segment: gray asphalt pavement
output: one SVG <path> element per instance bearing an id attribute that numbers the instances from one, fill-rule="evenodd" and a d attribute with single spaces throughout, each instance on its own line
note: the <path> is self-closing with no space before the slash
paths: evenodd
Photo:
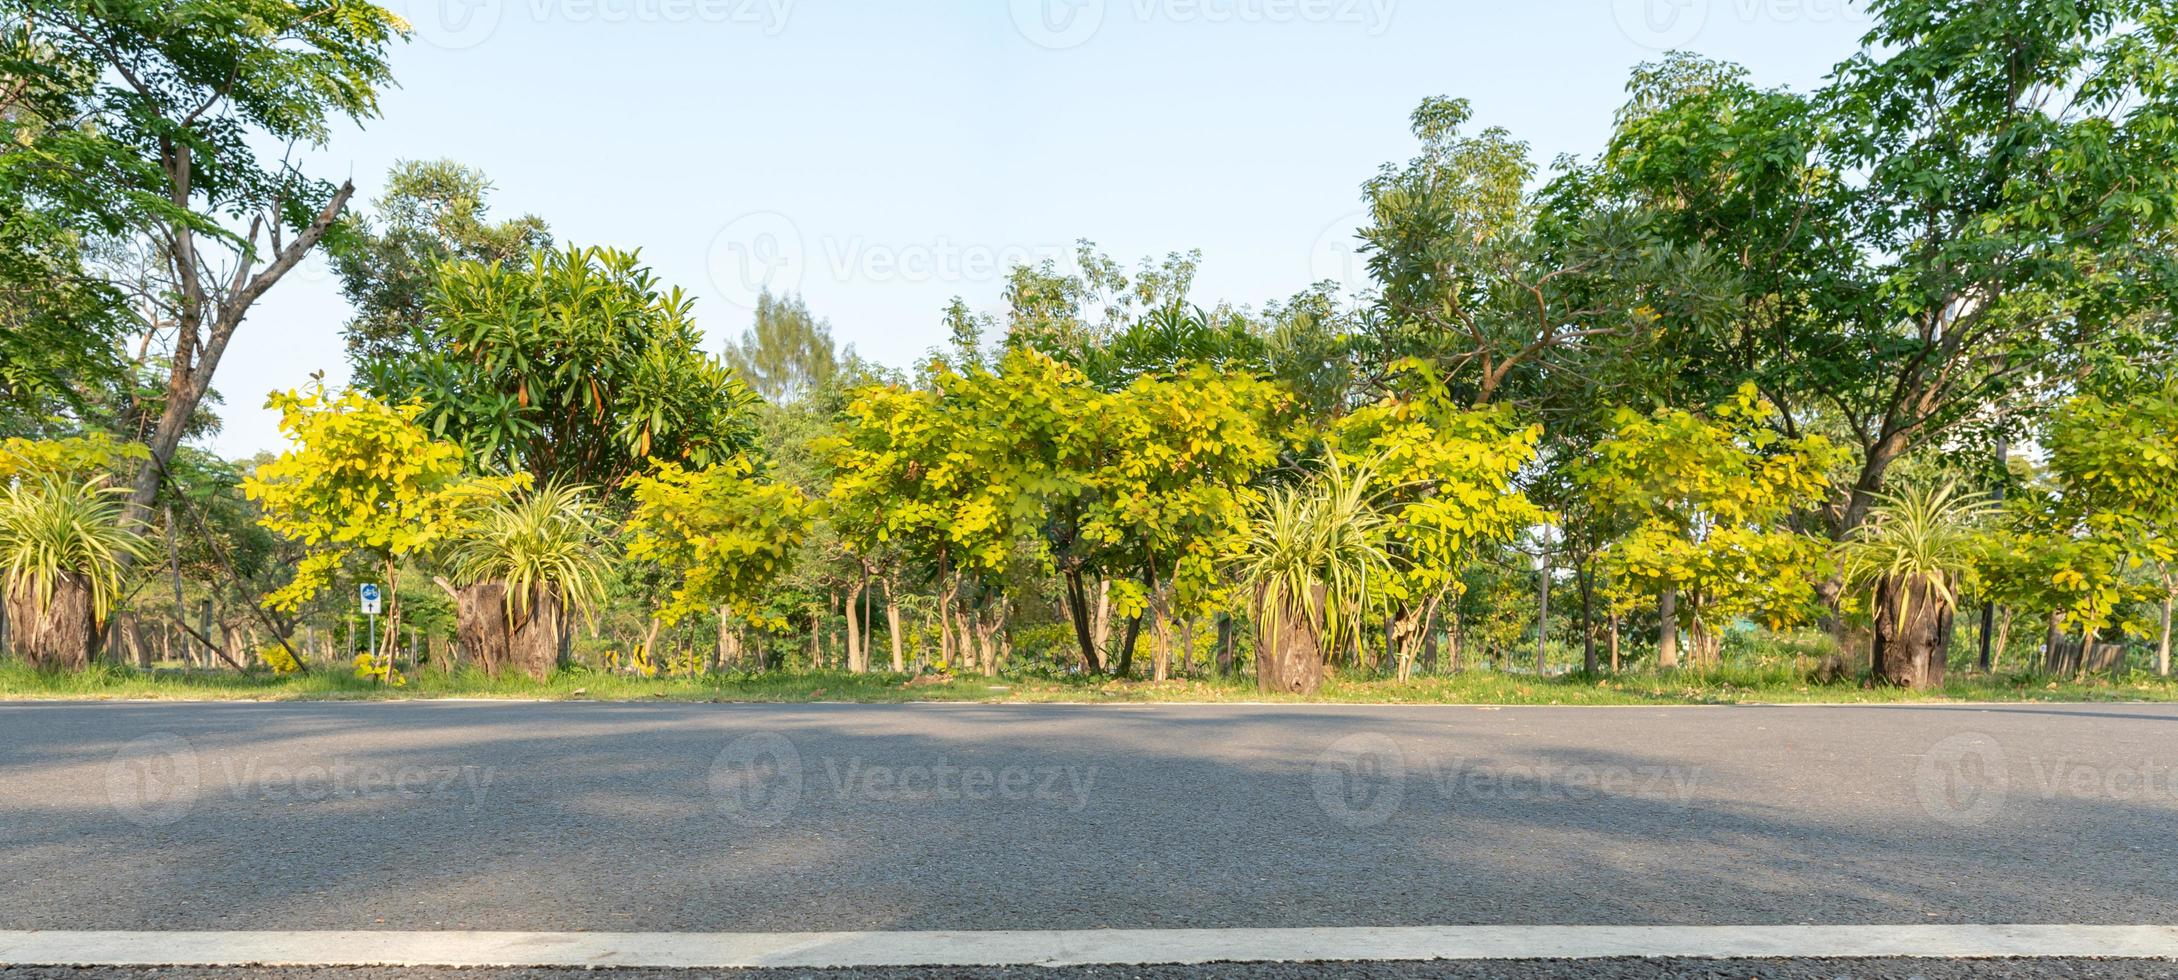
<path id="1" fill-rule="evenodd" d="M 803 706 L 409 703 L 403 704 L 0 704 L 0 929 L 767 931 L 1516 924 L 2178 923 L 2178 709 L 2130 706 L 1533 709 L 1192 706 Z"/>

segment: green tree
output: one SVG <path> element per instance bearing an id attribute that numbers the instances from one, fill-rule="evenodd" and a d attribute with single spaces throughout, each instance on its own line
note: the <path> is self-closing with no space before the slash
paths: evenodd
<path id="1" fill-rule="evenodd" d="M 775 405 L 793 402 L 829 384 L 840 371 L 843 363 L 855 359 L 851 344 L 843 351 L 836 349 L 829 322 L 813 316 L 800 296 L 774 296 L 766 290 L 759 298 L 753 325 L 736 341 L 727 343 L 725 361 L 734 367 L 756 392 Z"/>
<path id="2" fill-rule="evenodd" d="M 1698 661 L 1716 662 L 1722 625 L 1738 617 L 1760 616 L 1776 627 L 1797 621 L 1812 611 L 1815 583 L 1824 579 L 1825 548 L 1790 524 L 1790 518 L 1816 505 L 1829 488 L 1828 469 L 1839 460 L 1835 447 L 1821 435 L 1792 439 L 1776 431 L 1777 409 L 1749 385 L 1705 416 L 1682 410 L 1660 410 L 1648 416 L 1621 408 L 1611 434 L 1576 472 L 1586 489 L 1628 529 L 1600 554 L 1624 602 L 1637 592 L 1658 597 L 1660 666 L 1678 666 L 1677 635 L 1687 626 Z"/>
<path id="3" fill-rule="evenodd" d="M 398 162 L 388 174 L 384 194 L 373 202 L 373 214 L 349 218 L 343 233 L 329 241 L 329 258 L 355 313 L 343 328 L 351 358 L 360 366 L 405 357 L 432 345 L 432 319 L 427 305 L 437 281 L 438 267 L 445 262 L 520 263 L 552 242 L 545 221 L 531 214 L 495 223 L 489 219 L 489 198 L 494 186 L 481 171 L 447 160 Z"/>
<path id="4" fill-rule="evenodd" d="M 145 520 L 171 459 L 210 388 L 218 365 L 251 307 L 329 233 L 353 189 L 309 179 L 286 162 L 260 158 L 266 145 L 322 145 L 338 120 L 360 121 L 376 114 L 378 91 L 389 83 L 385 49 L 406 31 L 398 16 L 362 0 L 189 0 L 112 3 L 83 0 L 11 0 L 0 6 L 0 23 L 7 25 L 8 72 L 31 72 L 50 139 L 34 140 L 41 194 L 31 203 L 94 223 L 100 232 L 146 243 L 163 288 L 146 293 L 145 329 L 166 336 L 167 374 L 146 442 L 150 452 L 133 481 L 128 502 L 132 519 Z M 23 173 L 10 163 L 7 180 Z"/>
<path id="5" fill-rule="evenodd" d="M 521 264 L 457 261 L 443 264 L 427 306 L 435 347 L 367 366 L 367 387 L 380 398 L 425 405 L 419 420 L 434 436 L 460 443 L 484 469 L 530 473 L 537 485 L 576 484 L 616 488 L 654 459 L 701 468 L 726 461 L 753 445 L 755 396 L 728 365 L 702 353 L 689 299 L 678 288 L 666 292 L 636 253 L 570 246 L 562 250 L 534 252 Z"/>
<path id="6" fill-rule="evenodd" d="M 281 412 L 280 428 L 294 446 L 260 467 L 242 484 L 246 496 L 262 508 L 261 524 L 306 549 L 289 583 L 264 598 L 267 608 L 294 611 L 323 591 L 351 558 L 362 558 L 383 575 L 389 604 L 380 650 L 393 651 L 401 624 L 399 563 L 434 552 L 465 519 L 465 511 L 509 492 L 522 478 L 469 478 L 462 448 L 434 438 L 418 421 L 424 409 L 416 405 L 392 406 L 352 390 L 332 394 L 320 389 L 274 393 L 267 406 Z"/>
<path id="7" fill-rule="evenodd" d="M 2061 482 L 2065 505 L 2079 515 L 2090 535 L 2118 544 L 2132 564 L 2153 568 L 2159 587 L 2160 623 L 2157 665 L 2163 676 L 2171 673 L 2173 603 L 2178 600 L 2178 383 L 2165 378 L 2158 384 L 2139 385 L 2116 395 L 2117 401 L 2092 393 L 2073 398 L 2056 417 L 2050 437 L 2050 464 Z"/>
<path id="8" fill-rule="evenodd" d="M 785 625 L 767 613 L 766 590 L 783 574 L 796 547 L 808 531 L 816 507 L 799 488 L 759 477 L 747 457 L 736 456 L 699 471 L 662 463 L 654 473 L 632 477 L 628 483 L 635 508 L 627 525 L 627 552 L 631 559 L 659 562 L 677 583 L 659 616 L 669 624 L 713 610 L 751 626 L 774 629 Z"/>

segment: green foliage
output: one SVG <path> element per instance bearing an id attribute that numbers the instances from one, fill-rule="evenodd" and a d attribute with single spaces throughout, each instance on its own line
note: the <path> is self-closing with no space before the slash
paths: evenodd
<path id="1" fill-rule="evenodd" d="M 1824 579 L 1825 547 L 1790 525 L 1789 519 L 1820 502 L 1830 485 L 1827 471 L 1840 460 L 1835 446 L 1819 435 L 1790 440 L 1772 428 L 1778 411 L 1750 385 L 1706 416 L 1672 408 L 1645 415 L 1620 409 L 1610 437 L 1597 445 L 1594 458 L 1577 468 L 1577 480 L 1626 529 L 1599 555 L 1620 606 L 1672 588 L 1688 595 L 1684 609 L 1698 630 L 1713 638 L 1720 624 L 1741 616 L 1758 616 L 1777 628 L 1804 620 L 1815 604 L 1814 584 Z"/>
<path id="2" fill-rule="evenodd" d="M 447 160 L 398 162 L 387 176 L 385 194 L 375 201 L 372 216 L 354 218 L 328 248 L 332 266 L 355 313 L 343 328 L 351 356 L 359 366 L 405 357 L 431 345 L 433 324 L 427 306 L 440 266 L 446 262 L 513 263 L 526 262 L 533 251 L 551 245 L 545 222 L 532 214 L 496 223 L 488 219 L 488 200 L 493 185 L 481 171 Z"/>
<path id="3" fill-rule="evenodd" d="M 1963 493 L 1953 484 L 1882 495 L 1870 517 L 1838 548 L 1847 580 L 1869 588 L 1878 596 L 1887 593 L 1896 598 L 1895 621 L 1911 621 L 1911 597 L 1922 591 L 1937 604 L 1951 609 L 1959 603 L 1959 583 L 1974 572 L 1981 547 L 1981 529 L 1997 511 L 1995 506 L 1979 496 Z"/>
<path id="4" fill-rule="evenodd" d="M 0 569 L 5 569 L 5 589 L 10 596 L 32 594 L 40 610 L 51 604 L 57 586 L 67 577 L 88 586 L 93 618 L 103 623 L 121 597 L 127 564 L 151 552 L 151 546 L 125 523 L 119 492 L 99 479 L 78 481 L 51 474 L 40 474 L 13 480 L 0 487 Z"/>
<path id="5" fill-rule="evenodd" d="M 465 508 L 446 550 L 445 562 L 456 584 L 465 586 L 485 582 L 501 582 L 507 590 L 509 618 L 526 617 L 534 601 L 542 593 L 553 593 L 567 608 L 591 619 L 605 598 L 612 557 L 606 548 L 607 523 L 586 487 L 547 487 L 539 490 L 510 493 L 476 510 Z"/>
<path id="6" fill-rule="evenodd" d="M 765 589 L 783 573 L 797 545 L 808 532 L 816 507 L 798 487 L 760 479 L 746 457 L 735 457 L 702 470 L 691 471 L 669 463 L 660 465 L 656 472 L 628 480 L 635 508 L 627 526 L 627 553 L 631 559 L 658 562 L 678 583 L 659 617 L 670 624 L 717 608 L 760 627 L 778 629 L 785 624 L 765 614 Z"/>
<path id="7" fill-rule="evenodd" d="M 261 466 L 243 484 L 244 493 L 263 508 L 262 525 L 307 549 L 290 583 L 265 598 L 267 608 L 293 611 L 323 590 L 346 561 L 358 552 L 387 562 L 435 549 L 463 520 L 467 509 L 508 491 L 517 481 L 511 478 L 464 479 L 465 459 L 460 446 L 434 439 L 417 421 L 424 410 L 418 405 L 391 406 L 351 390 L 333 396 L 320 389 L 273 394 L 267 406 L 282 412 L 280 426 L 294 447 Z"/>
<path id="8" fill-rule="evenodd" d="M 701 468 L 730 459 L 752 443 L 754 395 L 729 366 L 701 352 L 702 338 L 691 317 L 691 300 L 676 288 L 665 293 L 636 253 L 571 246 L 563 250 L 532 252 L 524 263 L 454 261 L 442 265 L 427 307 L 432 321 L 431 344 L 402 357 L 369 365 L 369 388 L 382 399 L 422 404 L 419 421 L 433 436 L 458 442 L 484 470 L 528 472 L 538 484 L 575 483 L 615 488 L 653 459 Z"/>
<path id="9" fill-rule="evenodd" d="M 1319 475 L 1304 486 L 1274 489 L 1256 508 L 1237 571 L 1240 580 L 1252 595 L 1260 629 L 1266 636 L 1280 637 L 1290 625 L 1305 628 L 1327 649 L 1366 628 L 1365 616 L 1373 588 L 1380 587 L 1392 577 L 1392 554 L 1385 548 L 1386 523 L 1373 498 L 1379 476 L 1367 465 L 1350 465 L 1333 456 Z"/>
<path id="10" fill-rule="evenodd" d="M 724 357 L 758 394 L 776 405 L 791 402 L 831 383 L 841 368 L 841 362 L 855 359 L 851 345 L 844 351 L 835 350 L 829 322 L 813 316 L 800 296 L 774 296 L 766 291 L 759 296 L 753 324 L 738 341 L 728 343 Z"/>

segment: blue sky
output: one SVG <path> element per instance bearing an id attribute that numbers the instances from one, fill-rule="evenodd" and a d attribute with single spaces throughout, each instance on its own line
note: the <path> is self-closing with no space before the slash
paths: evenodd
<path id="1" fill-rule="evenodd" d="M 1359 185 L 1382 164 L 1411 155 L 1406 115 L 1429 94 L 1472 98 L 1478 125 L 1503 125 L 1532 144 L 1537 161 L 1598 150 L 1631 67 L 1677 46 L 1746 64 L 1762 84 L 1811 86 L 1852 49 L 1869 24 L 1862 4 L 1835 0 L 970 0 L 950 4 L 853 0 L 390 0 L 418 33 L 392 57 L 399 88 L 385 95 L 383 116 L 308 155 L 317 175 L 353 178 L 367 202 L 395 160 L 449 158 L 483 169 L 496 181 L 495 213 L 542 215 L 561 241 L 640 249 L 661 277 L 692 292 L 712 350 L 746 327 L 756 284 L 796 290 L 865 356 L 904 366 L 944 338 L 938 312 L 954 294 L 989 309 L 1007 264 L 1065 255 L 1085 237 L 1125 262 L 1187 248 L 1204 252 L 1197 300 L 1260 304 L 1327 277 L 1357 281 L 1349 233 L 1359 222 Z M 338 332 L 348 309 L 321 261 L 313 260 L 266 298 L 239 333 L 216 382 L 227 398 L 218 451 L 241 456 L 281 444 L 262 395 L 324 370 L 335 383 L 348 377 Z"/>

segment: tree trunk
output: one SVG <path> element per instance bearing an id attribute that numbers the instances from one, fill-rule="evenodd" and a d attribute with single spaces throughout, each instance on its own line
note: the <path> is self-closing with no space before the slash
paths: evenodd
<path id="1" fill-rule="evenodd" d="M 1236 667 L 1233 620 L 1229 613 L 1221 612 L 1217 614 L 1218 649 L 1217 654 L 1217 667 L 1220 677 L 1232 677 Z"/>
<path id="2" fill-rule="evenodd" d="M 559 594 L 555 589 L 538 587 L 532 596 L 525 616 L 518 612 L 508 636 L 509 667 L 539 681 L 547 680 L 559 663 L 565 614 Z"/>
<path id="3" fill-rule="evenodd" d="M 1599 672 L 1599 662 L 1594 624 L 1594 593 L 1592 572 L 1585 564 L 1578 576 L 1581 590 L 1581 632 L 1583 643 L 1583 669 L 1586 676 L 1593 677 Z"/>
<path id="4" fill-rule="evenodd" d="M 862 640 L 860 605 L 862 596 L 868 587 L 868 580 L 866 576 L 849 594 L 844 610 L 846 619 L 848 670 L 853 673 L 864 674 L 869 672 L 868 654 Z"/>
<path id="5" fill-rule="evenodd" d="M 89 581 L 74 572 L 61 572 L 53 583 L 50 597 L 41 597 L 41 583 L 27 578 L 6 596 L 13 648 L 33 669 L 55 671 L 79 671 L 87 667 L 98 641 Z"/>
<path id="6" fill-rule="evenodd" d="M 1100 653 L 1103 608 L 1098 609 L 1093 623 L 1085 585 L 1080 569 L 1074 568 L 1064 573 L 1068 609 L 1085 674 L 1102 674 L 1103 667 Z"/>
<path id="7" fill-rule="evenodd" d="M 1679 666 L 1678 640 L 1677 593 L 1676 587 L 1668 587 L 1661 591 L 1658 606 L 1659 623 L 1658 644 L 1658 666 L 1664 669 L 1674 669 Z"/>
<path id="8" fill-rule="evenodd" d="M 887 579 L 886 586 L 886 606 L 891 645 L 892 671 L 897 674 L 905 672 L 903 625 L 899 607 L 892 583 Z"/>
<path id="9" fill-rule="evenodd" d="M 1122 678 L 1131 676 L 1131 670 L 1135 649 L 1145 616 L 1136 616 L 1130 619 L 1123 634 L 1122 645 L 1117 658 L 1114 674 Z"/>
<path id="10" fill-rule="evenodd" d="M 441 579 L 441 588 L 448 592 L 455 604 L 457 640 L 471 662 L 481 666 L 489 677 L 497 679 L 511 662 L 509 627 L 505 585 L 495 581 L 479 583 L 456 589 Z"/>
<path id="11" fill-rule="evenodd" d="M 1302 609 L 1285 609 L 1275 629 L 1270 626 L 1259 593 L 1258 600 L 1257 672 L 1259 690 L 1268 693 L 1311 695 L 1320 690 L 1324 677 L 1324 661 L 1318 638 Z"/>
<path id="12" fill-rule="evenodd" d="M 1953 612 L 1934 587 L 1923 578 L 1887 579 L 1879 585 L 1873 642 L 1875 673 L 1888 683 L 1918 691 L 1940 687 L 1945 681 L 1944 635 L 1950 631 Z"/>
<path id="13" fill-rule="evenodd" d="M 1608 618 L 1608 651 L 1611 673 L 1616 674 L 1621 671 L 1621 641 L 1620 614 L 1614 611 Z"/>
<path id="14" fill-rule="evenodd" d="M 2158 656 L 2158 672 L 2161 677 L 2172 677 L 2173 608 L 2178 602 L 2178 598 L 2167 593 L 2162 604 L 2161 617 L 2161 631 Z"/>

